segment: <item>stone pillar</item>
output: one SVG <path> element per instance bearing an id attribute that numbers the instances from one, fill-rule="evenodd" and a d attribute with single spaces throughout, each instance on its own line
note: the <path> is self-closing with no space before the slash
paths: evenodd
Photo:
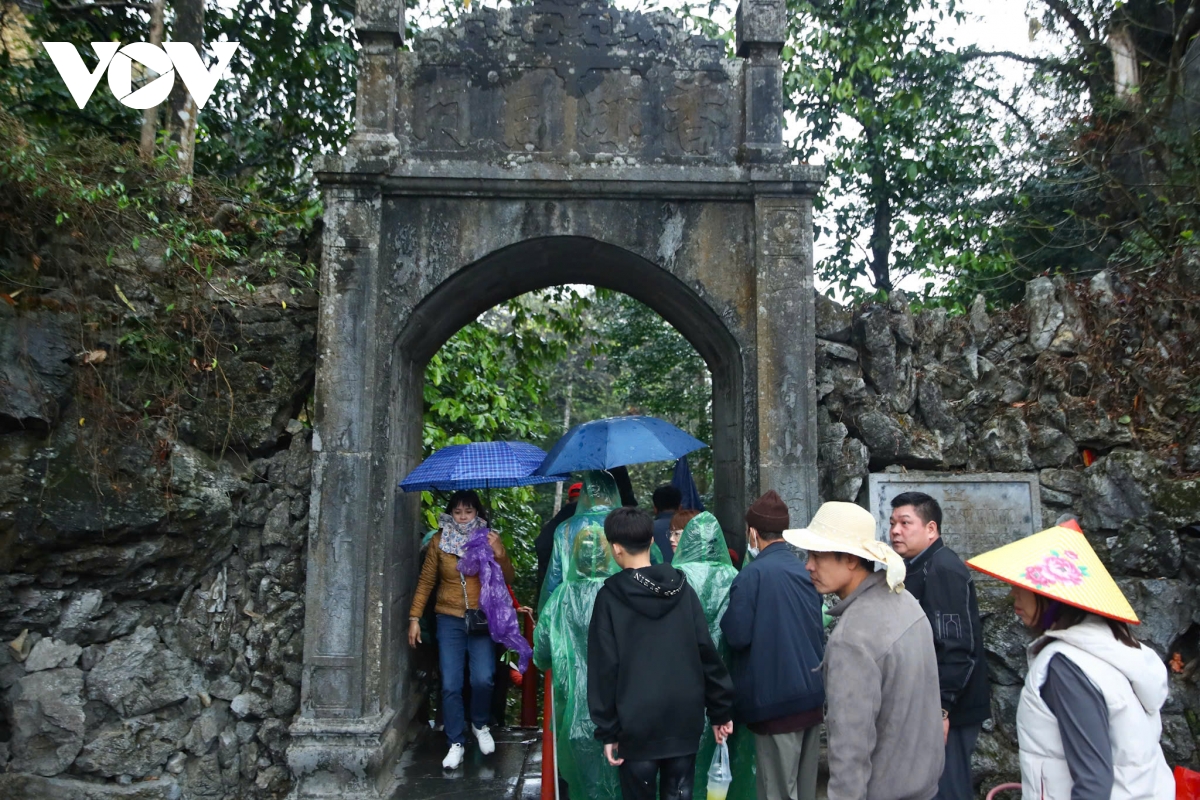
<path id="1" fill-rule="evenodd" d="M 381 201 L 375 186 L 350 187 L 334 184 L 325 186 L 326 222 L 319 319 L 313 444 L 314 458 L 305 613 L 304 664 L 300 714 L 292 725 L 288 759 L 299 780 L 299 797 L 377 797 L 387 766 L 392 712 L 379 704 L 380 690 L 368 677 L 377 676 L 383 618 L 373 598 L 380 591 L 368 561 L 390 529 L 372 516 L 373 451 L 372 444 L 377 399 L 374 343 L 369 322 L 374 319 Z"/>
<path id="2" fill-rule="evenodd" d="M 812 194 L 759 194 L 755 198 L 758 408 L 759 492 L 775 489 L 789 505 L 793 527 L 806 525 L 818 505 L 814 293 L 812 259 Z"/>
<path id="3" fill-rule="evenodd" d="M 737 9 L 735 27 L 737 55 L 747 60 L 743 70 L 745 86 L 744 138 L 741 161 L 751 163 L 774 163 L 782 161 L 786 152 L 782 142 L 783 104 L 781 51 L 786 35 L 786 9 L 784 0 L 742 0 Z"/>
<path id="4" fill-rule="evenodd" d="M 405 25 L 405 0 L 359 0 L 356 8 L 355 27 L 361 46 L 356 97 L 356 125 L 349 144 L 349 152 L 355 156 L 382 157 L 399 152 L 400 144 L 396 135 L 398 50 L 404 39 Z"/>

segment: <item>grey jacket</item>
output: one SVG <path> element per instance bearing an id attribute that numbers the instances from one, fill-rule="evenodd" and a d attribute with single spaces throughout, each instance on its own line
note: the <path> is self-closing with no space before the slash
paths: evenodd
<path id="1" fill-rule="evenodd" d="M 921 605 L 907 592 L 889 593 L 883 572 L 875 572 L 829 612 L 838 620 L 827 644 L 823 666 L 827 704 L 826 719 L 830 776 L 828 800 L 929 800 L 935 796 L 945 760 L 938 671 L 931 627 Z"/>

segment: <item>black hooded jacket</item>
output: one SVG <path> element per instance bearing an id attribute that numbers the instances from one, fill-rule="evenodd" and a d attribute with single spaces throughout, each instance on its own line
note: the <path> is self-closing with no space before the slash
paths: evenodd
<path id="1" fill-rule="evenodd" d="M 711 724 L 720 725 L 732 720 L 733 683 L 713 644 L 699 598 L 682 573 L 666 563 L 649 567 L 625 570 L 608 578 L 597 595 L 589 629 L 588 652 L 588 701 L 597 739 L 604 743 L 619 743 L 619 757 L 636 761 L 672 758 L 697 753 L 707 711 Z"/>

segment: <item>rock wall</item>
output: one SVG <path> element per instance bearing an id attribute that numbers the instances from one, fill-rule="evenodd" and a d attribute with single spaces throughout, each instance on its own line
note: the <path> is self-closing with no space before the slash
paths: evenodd
<path id="1" fill-rule="evenodd" d="M 192 392 L 156 421 L 117 432 L 96 418 L 95 381 L 120 382 L 116 347 L 101 361 L 87 355 L 105 343 L 79 342 L 79 330 L 106 311 L 148 318 L 171 311 L 154 287 L 121 275 L 125 303 L 106 304 L 100 291 L 88 307 L 64 303 L 0 307 L 0 777 L 0 798 L 59 798 L 271 798 L 284 796 L 293 784 L 285 760 L 289 724 L 299 705 L 312 432 L 294 418 L 312 386 L 316 296 L 270 285 L 248 295 L 209 297 L 206 312 L 222 361 L 222 391 L 207 391 L 214 377 L 197 364 Z M 128 409 L 116 408 L 115 419 L 129 418 Z"/>
<path id="2" fill-rule="evenodd" d="M 1149 287 L 1122 286 L 1103 272 L 1086 285 L 1069 286 L 1060 279 L 1037 278 L 1028 285 L 1024 305 L 991 317 L 981 297 L 961 316 L 939 308 L 915 312 L 901 292 L 887 302 L 848 309 L 822 297 L 817 304 L 820 486 L 823 500 L 866 501 L 866 479 L 869 471 L 912 469 L 966 472 L 1037 472 L 1040 481 L 1044 525 L 1051 526 L 1061 514 L 1074 513 L 1144 622 L 1135 633 L 1166 660 L 1173 660 L 1171 697 L 1165 709 L 1163 745 L 1170 763 L 1197 766 L 1200 700 L 1196 679 L 1200 624 L 1196 585 L 1200 577 L 1200 460 L 1194 387 L 1200 388 L 1191 363 L 1197 338 L 1200 303 L 1178 283 Z M 1005 601 L 1006 587 L 982 581 L 979 589 L 995 717 L 986 727 L 975 757 L 976 778 L 986 788 L 1017 777 L 1015 710 L 1025 674 L 1028 636 Z"/>

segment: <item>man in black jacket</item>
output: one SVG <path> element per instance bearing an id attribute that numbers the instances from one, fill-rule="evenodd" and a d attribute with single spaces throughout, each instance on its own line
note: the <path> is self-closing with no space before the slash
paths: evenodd
<path id="1" fill-rule="evenodd" d="M 943 725 L 946 742 L 945 765 L 939 785 L 937 800 L 968 800 L 974 797 L 970 760 L 983 723 L 990 717 L 990 697 L 976 589 L 970 573 L 959 556 L 939 539 L 943 513 L 936 499 L 920 492 L 906 492 L 893 498 L 889 532 L 893 549 L 905 559 L 907 570 L 905 587 L 921 604 L 933 629 L 943 712 Z"/>
<path id="2" fill-rule="evenodd" d="M 649 554 L 653 533 L 650 516 L 633 508 L 614 509 L 604 521 L 605 533 L 621 572 L 606 579 L 596 598 L 589 629 L 587 658 L 589 711 L 609 763 L 618 767 L 623 800 L 690 800 L 706 710 L 718 743 L 732 732 L 733 685 L 714 646 L 698 596 L 681 573 L 668 564 L 651 565 Z"/>
<path id="3" fill-rule="evenodd" d="M 742 569 L 731 585 L 728 608 L 720 625 L 734 656 L 735 718 L 755 733 L 758 800 L 812 800 L 816 797 L 820 724 L 823 718 L 824 688 L 820 669 L 824 656 L 821 600 L 802 561 L 782 538 L 782 532 L 789 527 L 789 510 L 780 496 L 772 489 L 756 501 L 746 513 L 748 549 L 755 559 Z"/>

